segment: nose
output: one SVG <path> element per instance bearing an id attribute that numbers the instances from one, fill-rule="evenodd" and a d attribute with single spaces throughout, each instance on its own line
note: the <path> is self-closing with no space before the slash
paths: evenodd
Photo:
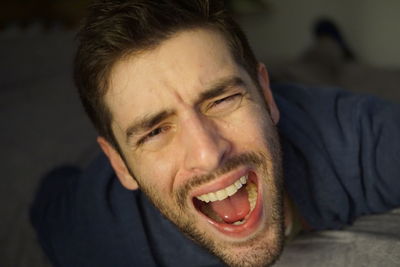
<path id="1" fill-rule="evenodd" d="M 197 174 L 203 174 L 208 173 L 218 168 L 230 151 L 231 149 L 231 143 L 226 139 L 215 121 L 200 114 L 192 114 L 182 125 L 183 130 L 182 132 L 182 136 L 184 151 L 184 167 L 186 171 Z"/>

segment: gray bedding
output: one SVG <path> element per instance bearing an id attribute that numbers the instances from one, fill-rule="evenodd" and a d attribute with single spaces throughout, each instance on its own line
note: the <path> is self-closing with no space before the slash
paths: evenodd
<path id="1" fill-rule="evenodd" d="M 304 234 L 301 235 L 290 244 L 286 248 L 280 260 L 276 266 L 296 266 L 300 267 L 313 266 L 328 266 L 332 267 L 353 266 L 372 266 L 391 267 L 400 266 L 400 209 L 397 209 L 385 214 L 367 216 L 359 218 L 354 224 L 339 231 L 326 231 Z"/>

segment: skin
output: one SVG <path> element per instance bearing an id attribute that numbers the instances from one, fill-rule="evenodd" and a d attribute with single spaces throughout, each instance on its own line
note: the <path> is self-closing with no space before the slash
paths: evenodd
<path id="1" fill-rule="evenodd" d="M 98 137 L 98 142 L 109 159 L 121 183 L 129 190 L 141 189 L 161 212 L 189 236 L 207 248 L 231 266 L 260 266 L 273 263 L 281 253 L 283 234 L 283 206 L 281 172 L 278 136 L 275 127 L 279 119 L 279 113 L 270 90 L 267 72 L 263 64 L 258 65 L 258 87 L 244 69 L 235 62 L 224 38 L 218 33 L 210 30 L 199 29 L 181 32 L 160 44 L 157 48 L 124 58 L 113 67 L 109 89 L 104 99 L 113 116 L 112 128 L 122 151 L 122 156 L 102 137 Z M 219 231 L 196 210 L 193 204 L 193 197 L 199 193 L 221 186 L 233 177 L 238 177 L 249 170 L 259 181 L 258 189 L 261 199 L 261 213 L 254 228 L 235 235 Z M 137 122 L 163 111 L 168 114 L 150 128 L 143 129 Z M 223 90 L 205 98 L 205 92 L 222 85 Z"/>

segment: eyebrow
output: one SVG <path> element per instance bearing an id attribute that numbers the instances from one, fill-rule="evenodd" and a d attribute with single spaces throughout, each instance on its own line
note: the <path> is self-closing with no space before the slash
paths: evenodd
<path id="1" fill-rule="evenodd" d="M 152 115 L 146 115 L 144 116 L 140 119 L 132 124 L 131 126 L 127 128 L 126 133 L 127 143 L 131 137 L 139 132 L 142 132 L 148 130 L 152 128 L 159 123 L 164 120 L 168 117 L 172 116 L 175 112 L 171 110 L 164 110 Z"/>
<path id="2" fill-rule="evenodd" d="M 141 118 L 132 123 L 126 130 L 126 141 L 129 142 L 130 138 L 138 133 L 147 131 L 167 118 L 174 115 L 176 112 L 173 110 L 163 110 L 154 114 L 149 114 L 145 115 Z M 207 100 L 218 96 L 226 92 L 230 88 L 245 85 L 244 81 L 240 78 L 236 76 L 232 76 L 230 77 L 221 79 L 216 82 L 207 90 L 201 93 L 197 100 L 195 101 L 195 105 L 198 105 L 203 102 Z"/>

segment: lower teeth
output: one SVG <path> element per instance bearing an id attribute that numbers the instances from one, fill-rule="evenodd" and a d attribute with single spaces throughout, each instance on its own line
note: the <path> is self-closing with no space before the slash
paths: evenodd
<path id="1" fill-rule="evenodd" d="M 248 181 L 245 188 L 248 194 L 248 199 L 250 206 L 250 210 L 248 214 L 250 214 L 254 209 L 256 205 L 257 195 L 257 188 L 255 184 Z M 203 213 L 212 219 L 218 222 L 224 222 L 222 218 L 220 218 L 207 204 L 202 210 Z M 232 225 L 239 225 L 243 224 L 246 220 L 246 218 L 242 218 L 244 219 L 232 223 Z"/>
<path id="2" fill-rule="evenodd" d="M 243 219 L 244 220 L 237 221 L 232 224 L 234 225 L 239 225 L 243 224 L 245 220 Z"/>

